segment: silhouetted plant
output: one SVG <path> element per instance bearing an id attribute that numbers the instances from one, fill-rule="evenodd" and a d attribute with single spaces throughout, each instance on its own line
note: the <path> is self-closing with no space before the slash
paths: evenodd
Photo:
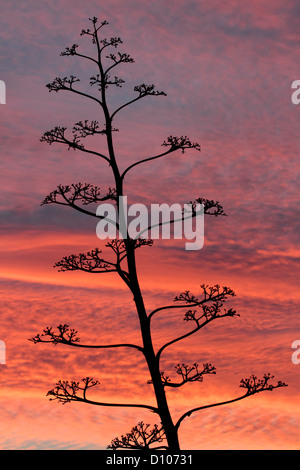
<path id="1" fill-rule="evenodd" d="M 122 348 L 131 348 L 142 354 L 147 364 L 150 376 L 148 383 L 152 385 L 156 402 L 156 406 L 139 403 L 110 403 L 92 399 L 90 390 L 96 388 L 101 382 L 88 376 L 80 381 L 59 381 L 53 389 L 47 393 L 51 400 L 57 400 L 63 404 L 75 401 L 101 406 L 143 408 L 156 414 L 161 424 L 152 427 L 141 421 L 129 433 L 113 440 L 109 448 L 132 448 L 137 449 L 166 448 L 173 452 L 180 450 L 178 434 L 179 427 L 183 420 L 197 411 L 235 402 L 263 391 L 270 391 L 287 385 L 282 382 L 271 384 L 272 376 L 266 373 L 261 380 L 254 375 L 241 380 L 240 387 L 247 389 L 244 394 L 230 400 L 196 407 L 185 412 L 174 422 L 169 409 L 166 393 L 168 387 L 180 387 L 189 382 L 202 382 L 205 376 L 217 373 L 215 367 L 205 362 L 201 368 L 196 362 L 191 365 L 178 363 L 175 367 L 179 382 L 174 381 L 161 370 L 160 365 L 161 354 L 170 346 L 191 336 L 215 320 L 239 316 L 233 308 L 223 308 L 225 302 L 236 295 L 230 287 L 217 285 L 209 286 L 202 283 L 200 295 L 196 296 L 187 290 L 176 296 L 172 304 L 159 307 L 149 312 L 146 309 L 137 274 L 135 250 L 145 246 L 152 246 L 153 241 L 144 238 L 132 239 L 127 232 L 127 237 L 108 241 L 105 246 L 109 249 L 112 257 L 102 256 L 102 250 L 96 248 L 86 253 L 73 254 L 66 256 L 54 265 L 61 271 L 82 271 L 90 273 L 117 273 L 132 293 L 140 325 L 142 345 L 127 343 L 89 345 L 81 343 L 77 332 L 66 324 L 59 324 L 56 332 L 52 327 L 48 327 L 31 339 L 34 343 L 47 343 L 68 345 L 73 347 L 103 349 Z M 141 84 L 134 87 L 135 97 L 111 111 L 107 103 L 107 91 L 114 86 L 121 87 L 125 80 L 110 73 L 118 66 L 127 63 L 133 63 L 134 59 L 125 53 L 108 53 L 106 48 L 117 48 L 123 41 L 118 37 L 100 38 L 99 31 L 108 24 L 106 20 L 99 23 L 96 17 L 90 19 L 93 28 L 80 31 L 82 36 L 90 36 L 96 49 L 96 56 L 92 57 L 79 53 L 77 43 L 67 48 L 60 55 L 78 57 L 88 61 L 96 68 L 96 72 L 90 79 L 90 86 L 97 90 L 97 96 L 80 91 L 77 86 L 80 81 L 76 76 L 57 78 L 47 85 L 49 91 L 61 92 L 65 91 L 92 101 L 97 104 L 102 112 L 105 123 L 101 127 L 97 121 L 77 121 L 69 134 L 67 128 L 57 126 L 53 129 L 44 133 L 41 140 L 51 145 L 55 143 L 64 145 L 68 148 L 94 156 L 108 163 L 113 173 L 115 187 L 109 189 L 102 194 L 100 187 L 87 183 L 60 185 L 45 198 L 41 205 L 53 204 L 64 205 L 90 216 L 102 219 L 97 213 L 87 209 L 88 205 L 111 200 L 120 214 L 120 197 L 124 195 L 124 184 L 127 173 L 142 164 L 168 156 L 177 151 L 185 152 L 193 149 L 200 152 L 200 145 L 191 141 L 187 136 L 168 136 L 162 145 L 165 149 L 162 153 L 136 161 L 121 173 L 119 167 L 113 144 L 113 133 L 118 130 L 111 125 L 117 114 L 128 106 L 149 96 L 167 96 L 163 91 L 157 91 L 154 85 Z M 185 310 L 183 320 L 192 324 L 191 330 L 163 344 L 155 351 L 152 340 L 151 323 L 157 314 L 171 309 Z M 190 202 L 188 207 L 192 218 L 197 215 L 197 204 L 202 204 L 204 215 L 217 217 L 226 215 L 220 202 L 199 197 Z M 101 135 L 106 138 L 107 152 L 98 151 L 86 147 L 82 142 L 87 136 Z M 157 444 L 161 444 L 164 439 L 167 444 L 153 447 Z M 120 228 L 116 221 L 116 229 Z"/>
<path id="2" fill-rule="evenodd" d="M 150 429 L 150 425 L 143 422 L 139 422 L 138 424 L 132 428 L 131 432 L 121 436 L 121 438 L 114 438 L 111 443 L 108 447 L 110 449 L 136 449 L 145 450 L 166 449 L 166 446 L 152 446 L 153 443 L 161 443 L 165 439 L 165 435 L 164 430 L 162 426 L 154 425 L 154 427 Z"/>

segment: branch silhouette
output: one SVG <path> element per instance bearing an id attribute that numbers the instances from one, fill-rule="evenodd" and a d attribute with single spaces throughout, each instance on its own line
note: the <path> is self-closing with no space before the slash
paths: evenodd
<path id="1" fill-rule="evenodd" d="M 54 332 L 52 327 L 47 327 L 44 329 L 42 334 L 38 334 L 28 340 L 36 344 L 37 343 L 51 343 L 55 345 L 60 344 L 68 345 L 76 347 L 98 349 L 125 348 L 131 348 L 136 349 L 143 353 L 144 353 L 143 348 L 137 345 L 129 343 L 106 344 L 96 345 L 89 345 L 80 343 L 80 339 L 77 335 L 78 332 L 74 329 L 69 328 L 69 324 L 61 324 L 57 326 L 58 333 Z"/>
<path id="2" fill-rule="evenodd" d="M 187 290 L 177 296 L 175 296 L 174 300 L 177 304 L 170 305 L 159 307 L 152 311 L 148 316 L 149 320 L 157 313 L 164 310 L 175 309 L 181 309 L 187 306 L 192 307 L 201 307 L 210 302 L 223 302 L 229 297 L 235 297 L 235 292 L 230 288 L 226 286 L 221 288 L 218 284 L 211 286 L 204 284 L 201 285 L 202 293 L 202 298 L 198 298 L 193 295 L 189 290 Z"/>
<path id="3" fill-rule="evenodd" d="M 125 282 L 130 286 L 130 279 L 129 272 L 121 268 L 122 261 L 127 258 L 128 254 L 125 241 L 118 239 L 112 239 L 105 246 L 110 248 L 116 256 L 115 262 L 104 260 L 101 255 L 102 251 L 98 248 L 91 250 L 86 253 L 72 254 L 64 257 L 59 261 L 54 264 L 54 268 L 59 268 L 59 272 L 72 271 L 82 271 L 96 274 L 117 272 L 121 278 Z M 133 250 L 135 250 L 143 246 L 152 246 L 153 240 L 139 239 L 130 239 L 129 243 Z"/>
<path id="4" fill-rule="evenodd" d="M 50 93 L 52 91 L 58 92 L 61 91 L 68 91 L 78 95 L 89 99 L 94 101 L 100 105 L 103 109 L 103 105 L 102 101 L 92 95 L 86 93 L 73 88 L 74 83 L 81 81 L 75 76 L 71 75 L 70 77 L 55 77 L 55 79 L 51 82 L 46 85 Z"/>
<path id="5" fill-rule="evenodd" d="M 234 309 L 230 308 L 229 310 L 224 309 L 223 313 L 220 312 L 228 296 L 236 296 L 233 290 L 226 286 L 222 288 L 217 284 L 214 286 L 207 286 L 203 284 L 202 286 L 203 294 L 203 298 L 200 300 L 190 293 L 190 291 L 186 291 L 175 297 L 174 301 L 183 302 L 190 305 L 199 307 L 201 310 L 199 315 L 198 310 L 193 310 L 189 309 L 186 313 L 183 319 L 186 321 L 192 321 L 197 325 L 194 329 L 164 344 L 158 351 L 156 357 L 159 358 L 164 350 L 168 347 L 194 334 L 209 323 L 218 318 L 231 317 L 240 316 Z"/>
<path id="6" fill-rule="evenodd" d="M 118 272 L 117 264 L 109 261 L 105 260 L 99 256 L 103 252 L 97 248 L 93 250 L 89 251 L 86 253 L 80 253 L 77 255 L 72 254 L 64 257 L 59 261 L 54 264 L 54 267 L 60 268 L 59 271 L 73 271 L 78 270 L 91 273 L 103 273 Z M 123 273 L 125 274 L 125 270 Z"/>
<path id="7" fill-rule="evenodd" d="M 159 359 L 163 351 L 168 347 L 194 334 L 215 319 L 227 317 L 239 316 L 233 308 L 227 309 L 229 310 L 224 309 L 224 313 L 221 312 L 222 307 L 228 296 L 236 296 L 233 290 L 226 286 L 222 288 L 219 285 L 209 286 L 202 284 L 203 298 L 200 300 L 190 293 L 190 291 L 186 291 L 175 297 L 174 302 L 185 302 L 177 307 L 181 307 L 185 304 L 192 306 L 198 306 L 201 310 L 199 315 L 198 311 L 189 309 L 184 316 L 184 321 L 192 321 L 197 325 L 194 329 L 164 344 L 158 351 L 156 355 L 157 359 Z M 161 310 L 168 308 L 175 308 L 175 306 L 168 306 L 159 308 L 152 312 L 149 316 Z"/>
<path id="8" fill-rule="evenodd" d="M 110 159 L 105 154 L 90 149 L 86 149 L 82 143 L 80 142 L 80 138 L 84 138 L 81 134 L 77 133 L 74 130 L 77 127 L 73 128 L 73 134 L 72 140 L 68 139 L 65 134 L 66 129 L 68 128 L 64 127 L 57 126 L 52 129 L 44 133 L 40 140 L 41 142 L 45 142 L 52 146 L 53 143 L 57 143 L 67 145 L 69 151 L 72 147 L 73 150 L 79 150 L 87 153 L 91 155 L 95 155 L 106 161 L 110 164 Z"/>
<path id="9" fill-rule="evenodd" d="M 91 184 L 76 183 L 71 185 L 59 185 L 56 190 L 53 191 L 42 201 L 41 205 L 54 204 L 68 206 L 87 215 L 101 219 L 105 219 L 110 223 L 116 226 L 117 230 L 119 226 L 118 222 L 109 219 L 88 210 L 82 206 L 95 203 L 103 202 L 107 200 L 116 201 L 116 190 L 110 187 L 108 191 L 104 196 L 100 196 L 100 188 Z M 78 200 L 82 205 L 75 204 Z"/>
<path id="10" fill-rule="evenodd" d="M 72 131 L 76 138 L 85 138 L 96 134 L 101 135 L 107 135 L 107 130 L 105 125 L 104 128 L 100 129 L 98 121 L 94 120 L 90 122 L 90 125 L 88 120 L 76 122 Z M 116 132 L 119 130 L 115 128 L 112 128 L 111 130 L 112 132 Z"/>
<path id="11" fill-rule="evenodd" d="M 155 424 L 153 428 L 149 429 L 151 424 L 146 424 L 142 421 L 132 428 L 130 432 L 125 435 L 122 435 L 120 439 L 117 437 L 113 439 L 111 443 L 107 448 L 115 450 L 120 449 L 137 449 L 142 450 L 149 449 L 153 450 L 158 449 L 167 449 L 167 446 L 161 446 L 153 447 L 152 445 L 156 443 L 162 443 L 165 439 L 165 434 L 163 426 L 159 426 Z"/>
<path id="12" fill-rule="evenodd" d="M 256 375 L 252 375 L 248 378 L 242 379 L 239 386 L 247 389 L 245 394 L 233 399 L 221 402 L 208 405 L 200 406 L 192 409 L 184 413 L 178 420 L 175 426 L 178 429 L 183 420 L 187 417 L 191 416 L 194 412 L 210 408 L 233 403 L 241 400 L 258 393 L 265 391 L 272 391 L 275 389 L 285 387 L 288 385 L 282 381 L 278 381 L 276 385 L 269 383 L 274 377 L 269 373 L 264 375 L 262 379 L 257 379 Z"/>
<path id="13" fill-rule="evenodd" d="M 221 216 L 226 216 L 222 205 L 217 201 L 209 200 L 201 197 L 187 203 L 182 211 L 182 215 L 178 218 L 170 220 L 165 221 L 161 221 L 154 225 L 150 225 L 145 229 L 141 230 L 139 233 L 139 238 L 143 233 L 147 233 L 156 227 L 164 226 L 166 223 L 171 225 L 177 222 L 181 222 L 187 219 L 195 217 L 199 215 L 212 215 L 216 217 Z M 198 204 L 202 204 L 202 208 L 198 209 Z"/>
<path id="14" fill-rule="evenodd" d="M 167 376 L 161 371 L 161 378 L 163 385 L 171 387 L 176 388 L 180 387 L 189 382 L 203 382 L 203 376 L 207 374 L 216 374 L 216 369 L 212 365 L 207 363 L 202 365 L 204 366 L 200 371 L 198 363 L 195 363 L 191 366 L 184 364 L 177 364 L 175 368 L 176 368 L 176 373 L 180 375 L 182 379 L 181 382 L 172 382 L 169 376 Z M 153 380 L 149 380 L 147 383 L 151 384 Z"/>
<path id="15" fill-rule="evenodd" d="M 81 382 L 77 381 L 73 381 L 63 380 L 58 381 L 55 387 L 49 391 L 48 390 L 47 396 L 50 396 L 50 401 L 57 400 L 63 404 L 69 403 L 73 401 L 83 402 L 89 404 L 100 406 L 113 407 L 138 408 L 142 408 L 147 409 L 155 413 L 158 412 L 157 408 L 150 405 L 142 404 L 116 403 L 112 403 L 102 402 L 91 400 L 87 398 L 87 391 L 92 388 L 100 384 L 100 382 L 90 377 L 84 377 Z"/>
<path id="16" fill-rule="evenodd" d="M 116 114 L 120 112 L 121 110 L 139 100 L 147 96 L 165 96 L 167 95 L 163 91 L 159 91 L 155 90 L 155 85 L 147 85 L 143 83 L 134 87 L 134 91 L 138 92 L 138 96 L 135 98 L 127 102 L 119 107 L 112 113 L 111 118 L 112 119 L 114 118 Z"/>
<path id="17" fill-rule="evenodd" d="M 141 164 L 147 162 L 157 159 L 170 154 L 178 150 L 181 150 L 183 154 L 186 149 L 195 149 L 200 151 L 200 145 L 197 143 L 192 143 L 188 137 L 186 136 L 177 137 L 169 136 L 166 141 L 163 142 L 162 146 L 171 147 L 166 151 L 154 156 L 143 159 L 132 164 L 123 171 L 122 176 L 123 180 L 126 174 L 126 173 L 136 166 Z"/>

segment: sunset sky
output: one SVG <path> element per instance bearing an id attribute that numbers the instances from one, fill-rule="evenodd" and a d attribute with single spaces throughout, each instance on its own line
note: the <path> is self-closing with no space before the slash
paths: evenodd
<path id="1" fill-rule="evenodd" d="M 300 8 L 298 0 L 227 0 L 151 0 L 71 1 L 1 0 L 0 80 L 6 83 L 6 104 L 0 104 L 1 133 L 0 188 L 0 340 L 6 344 L 6 364 L 0 366 L 0 450 L 73 449 L 105 449 L 114 437 L 127 433 L 139 420 L 155 424 L 155 416 L 147 410 L 97 407 L 79 403 L 60 404 L 45 395 L 60 380 L 78 380 L 90 375 L 101 382 L 91 393 L 92 400 L 155 404 L 147 370 L 139 352 L 121 350 L 88 350 L 28 342 L 29 338 L 50 326 L 66 323 L 77 330 L 83 344 L 97 344 L 135 341 L 141 345 L 138 321 L 130 293 L 115 274 L 61 273 L 52 265 L 68 254 L 85 252 L 96 247 L 107 250 L 96 235 L 96 219 L 55 204 L 41 206 L 41 201 L 60 184 L 91 183 L 105 190 L 114 183 L 108 165 L 94 157 L 59 145 L 39 142 L 44 132 L 56 126 L 71 127 L 81 119 L 104 121 L 96 104 L 67 92 L 50 93 L 45 85 L 57 77 L 75 75 L 82 79 L 77 88 L 89 90 L 89 78 L 97 73 L 92 64 L 77 57 L 60 57 L 60 52 L 76 43 L 86 55 L 94 51 L 87 36 L 80 37 L 80 31 L 91 26 L 88 18 L 95 16 L 110 23 L 102 29 L 104 37 L 120 36 L 124 43 L 116 50 L 130 54 L 136 62 L 121 65 L 115 73 L 126 81 L 121 88 L 112 88 L 108 99 L 112 109 L 135 97 L 134 86 L 142 83 L 153 84 L 168 96 L 147 97 L 124 109 L 115 119 L 115 147 L 121 170 L 137 160 L 161 153 L 161 143 L 170 135 L 186 135 L 201 145 L 201 151 L 179 152 L 131 170 L 124 186 L 129 202 L 182 204 L 200 197 L 220 201 L 228 217 L 205 217 L 204 247 L 199 251 L 185 251 L 184 240 L 157 240 L 152 247 L 142 247 L 137 253 L 139 276 L 148 311 L 173 302 L 174 297 L 187 289 L 199 297 L 202 284 L 230 286 L 237 294 L 228 304 L 241 316 L 218 320 L 189 338 L 166 350 L 162 358 L 164 371 L 175 380 L 177 363 L 211 363 L 218 372 L 202 380 L 168 392 L 174 420 L 190 408 L 238 397 L 244 391 L 239 387 L 240 379 L 269 372 L 289 387 L 258 394 L 234 404 L 197 412 L 183 422 L 179 434 L 181 449 L 300 449 L 300 364 L 292 363 L 292 342 L 300 338 L 300 224 L 299 195 L 300 107 L 291 102 L 293 80 L 300 80 Z M 157 348 L 191 326 L 176 309 L 153 317 L 154 344 Z M 105 152 L 105 140 L 101 136 L 96 148 Z"/>

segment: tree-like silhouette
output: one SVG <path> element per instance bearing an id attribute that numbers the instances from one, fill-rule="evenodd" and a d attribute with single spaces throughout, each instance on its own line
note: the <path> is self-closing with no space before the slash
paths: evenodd
<path id="1" fill-rule="evenodd" d="M 197 411 L 235 402 L 263 391 L 270 391 L 287 385 L 282 382 L 271 384 L 272 376 L 267 373 L 262 379 L 258 379 L 253 375 L 249 378 L 241 380 L 240 387 L 245 388 L 245 393 L 230 400 L 201 406 L 188 410 L 174 421 L 169 408 L 166 392 L 168 387 L 180 387 L 189 382 L 202 382 L 205 375 L 216 373 L 215 367 L 207 363 L 200 366 L 196 363 L 189 365 L 178 363 L 175 368 L 180 380 L 175 382 L 161 370 L 160 364 L 161 356 L 170 346 L 183 340 L 194 334 L 216 319 L 239 316 L 234 309 L 223 307 L 227 299 L 236 295 L 229 287 L 201 285 L 200 292 L 197 297 L 187 290 L 176 296 L 173 303 L 159 307 L 149 312 L 145 305 L 138 277 L 135 251 L 139 248 L 152 245 L 152 240 L 143 238 L 132 239 L 127 232 L 126 236 L 110 240 L 105 245 L 111 256 L 103 255 L 101 249 L 95 248 L 87 253 L 73 254 L 65 257 L 54 265 L 62 271 L 82 271 L 90 273 L 117 273 L 132 293 L 140 326 L 141 345 L 127 343 L 83 345 L 76 331 L 65 324 L 59 325 L 55 331 L 52 327 L 46 327 L 43 332 L 30 339 L 35 343 L 50 343 L 82 348 L 109 349 L 118 348 L 130 348 L 138 351 L 143 357 L 147 364 L 150 376 L 148 383 L 152 386 L 157 406 L 140 403 L 109 403 L 89 399 L 89 390 L 97 386 L 100 382 L 90 377 L 83 378 L 82 382 L 70 381 L 59 381 L 53 389 L 48 392 L 50 399 L 59 401 L 64 404 L 73 401 L 77 401 L 98 406 L 142 408 L 155 413 L 160 422 L 150 430 L 150 425 L 140 422 L 127 434 L 113 440 L 109 448 L 130 448 L 139 449 L 164 448 L 173 452 L 180 451 L 178 431 L 183 420 Z M 76 87 L 80 80 L 75 76 L 57 78 L 47 85 L 49 91 L 61 92 L 65 91 L 96 103 L 104 119 L 103 127 L 96 121 L 85 120 L 77 122 L 69 134 L 65 127 L 56 127 L 43 135 L 41 140 L 51 145 L 57 143 L 101 159 L 110 166 L 114 179 L 115 186 L 102 195 L 99 187 L 86 183 L 79 183 L 58 187 L 45 198 L 42 204 L 55 204 L 67 206 L 89 216 L 101 218 L 97 213 L 88 209 L 88 205 L 110 200 L 121 213 L 120 197 L 124 195 L 124 185 L 127 173 L 140 165 L 172 154 L 177 151 L 200 150 L 199 143 L 194 143 L 186 136 L 169 136 L 162 144 L 164 152 L 136 161 L 121 172 L 118 159 L 115 153 L 113 135 L 118 130 L 111 125 L 117 114 L 130 105 L 150 96 L 167 96 L 164 92 L 156 90 L 154 85 L 141 84 L 134 87 L 135 97 L 111 111 L 107 103 L 107 95 L 112 87 L 121 87 L 124 81 L 111 73 L 118 66 L 124 63 L 134 63 L 133 59 L 126 53 L 109 53 L 108 50 L 115 49 L 123 42 L 119 37 L 101 38 L 99 31 L 109 23 L 105 21 L 99 22 L 96 17 L 90 19 L 92 28 L 81 31 L 81 35 L 90 37 L 95 47 L 95 57 L 79 53 L 77 43 L 66 49 L 61 55 L 78 57 L 88 61 L 96 68 L 96 74 L 90 78 L 90 85 L 98 90 L 96 94 L 87 94 Z M 156 315 L 170 309 L 177 309 L 185 311 L 183 320 L 193 325 L 189 331 L 163 344 L 156 351 L 153 345 L 151 323 Z M 204 214 L 217 217 L 225 215 L 222 205 L 218 202 L 200 197 L 190 202 L 191 217 L 197 216 L 197 204 L 202 204 Z M 87 136 L 101 135 L 105 137 L 107 150 L 103 152 L 85 147 L 83 141 Z M 116 221 L 116 228 L 120 228 Z"/>

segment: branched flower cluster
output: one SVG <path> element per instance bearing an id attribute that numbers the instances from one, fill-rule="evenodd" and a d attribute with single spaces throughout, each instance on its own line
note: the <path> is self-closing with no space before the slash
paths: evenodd
<path id="1" fill-rule="evenodd" d="M 121 261 L 127 256 L 127 252 L 125 244 L 123 239 L 113 239 L 108 242 L 107 242 L 105 246 L 110 248 L 116 255 L 118 260 Z"/>
<path id="2" fill-rule="evenodd" d="M 176 150 L 181 149 L 183 154 L 184 153 L 186 149 L 195 149 L 199 151 L 202 149 L 198 143 L 192 143 L 188 137 L 186 136 L 177 137 L 175 136 L 169 136 L 162 144 L 162 146 L 170 146 L 171 150 Z"/>
<path id="3" fill-rule="evenodd" d="M 187 321 L 194 321 L 200 328 L 200 320 L 204 319 L 205 323 L 214 319 L 223 317 L 228 316 L 238 316 L 235 310 L 231 308 L 227 310 L 225 308 L 223 314 L 220 314 L 223 303 L 216 302 L 212 305 L 202 305 L 203 314 L 197 315 L 197 310 L 189 310 L 185 313 L 184 320 Z"/>
<path id="4" fill-rule="evenodd" d="M 58 334 L 53 331 L 52 327 L 47 327 L 44 329 L 42 334 L 38 334 L 28 340 L 36 343 L 52 343 L 55 345 L 59 343 L 68 344 L 72 344 L 77 343 L 81 340 L 77 335 L 78 332 L 74 329 L 70 329 L 68 324 L 61 324 L 57 326 Z M 47 337 L 49 339 L 43 339 Z"/>
<path id="5" fill-rule="evenodd" d="M 81 201 L 83 205 L 89 205 L 87 204 L 102 202 L 106 200 L 116 200 L 116 192 L 114 188 L 109 188 L 107 193 L 102 196 L 101 193 L 100 188 L 89 183 L 76 183 L 70 185 L 62 186 L 64 185 L 59 185 L 56 190 L 52 191 L 42 202 L 41 205 L 53 203 L 57 203 L 70 205 L 74 205 L 76 201 Z M 59 201 L 58 197 L 63 198 Z"/>
<path id="6" fill-rule="evenodd" d="M 126 275 L 125 271 L 121 270 L 120 265 L 123 260 L 127 255 L 127 253 L 124 240 L 114 239 L 106 243 L 106 246 L 112 249 L 117 256 L 116 262 L 105 260 L 99 255 L 103 252 L 98 247 L 85 253 L 74 254 L 63 257 L 62 259 L 54 264 L 54 267 L 58 267 L 60 272 L 79 270 L 92 273 L 117 272 L 120 274 Z M 152 246 L 153 240 L 137 239 L 135 240 L 129 240 L 129 242 L 133 244 L 135 249 L 136 249 L 142 246 Z"/>
<path id="7" fill-rule="evenodd" d="M 122 435 L 121 438 L 115 437 L 107 448 L 115 450 L 124 448 L 129 449 L 150 449 L 153 444 L 157 443 L 161 443 L 165 438 L 165 434 L 164 430 L 162 426 L 154 425 L 153 429 L 149 429 L 151 424 L 145 424 L 144 422 L 140 422 L 135 426 L 134 426 L 130 432 L 125 435 Z M 164 448 L 164 446 L 159 446 L 151 449 Z"/>
<path id="8" fill-rule="evenodd" d="M 150 85 L 147 85 L 143 83 L 144 84 L 137 85 L 134 87 L 134 91 L 136 91 L 139 93 L 139 97 L 143 97 L 149 95 L 160 96 L 158 95 L 166 96 L 166 93 L 164 92 L 155 90 L 155 86 L 154 84 Z"/>
<path id="9" fill-rule="evenodd" d="M 70 77 L 57 77 L 50 83 L 45 86 L 49 89 L 49 92 L 53 91 L 57 92 L 61 90 L 73 90 L 73 84 L 80 81 L 80 79 L 73 75 L 70 75 Z"/>
<path id="10" fill-rule="evenodd" d="M 59 268 L 59 272 L 74 271 L 78 270 L 91 273 L 99 273 L 118 272 L 124 279 L 128 279 L 128 273 L 121 268 L 121 263 L 127 255 L 127 253 L 124 240 L 114 239 L 106 243 L 106 246 L 112 249 L 116 255 L 116 261 L 112 262 L 104 259 L 100 256 L 102 252 L 98 247 L 85 253 L 73 254 L 65 256 L 59 261 L 54 264 L 54 267 Z M 142 246 L 151 246 L 153 242 L 152 240 L 139 239 L 128 241 L 134 245 L 134 250 Z"/>
<path id="11" fill-rule="evenodd" d="M 203 284 L 201 287 L 203 292 L 203 296 L 200 300 L 190 293 L 190 291 L 186 291 L 175 297 L 174 301 L 178 301 L 198 307 L 202 309 L 202 314 L 199 315 L 196 310 L 189 309 L 184 316 L 184 321 L 193 321 L 197 323 L 197 329 L 213 319 L 228 316 L 239 316 L 234 309 L 230 308 L 229 310 L 224 309 L 224 314 L 220 313 L 222 307 L 228 296 L 235 296 L 234 291 L 230 288 L 225 286 L 221 288 L 219 285 L 210 286 Z M 199 322 L 203 319 L 203 323 Z"/>
<path id="12" fill-rule="evenodd" d="M 112 239 L 104 246 L 111 248 L 117 256 L 120 261 L 122 261 L 127 255 L 127 251 L 124 240 L 122 239 Z M 136 249 L 143 246 L 151 246 L 153 245 L 153 241 L 154 240 L 150 239 L 136 238 L 138 239 L 128 239 L 128 242 Z"/>
<path id="13" fill-rule="evenodd" d="M 205 374 L 216 374 L 216 368 L 210 364 L 207 363 L 203 364 L 203 368 L 199 369 L 198 363 L 195 363 L 191 366 L 184 364 L 177 364 L 175 367 L 176 371 L 181 377 L 181 382 L 175 383 L 177 382 L 172 382 L 169 376 L 166 376 L 164 372 L 161 372 L 161 380 L 164 386 L 174 387 L 180 387 L 186 383 L 191 382 L 202 382 Z M 152 379 L 146 382 L 152 385 Z"/>
<path id="14" fill-rule="evenodd" d="M 53 267 L 60 267 L 59 271 L 70 271 L 79 270 L 89 272 L 108 272 L 115 271 L 115 263 L 110 262 L 105 260 L 99 256 L 103 252 L 97 248 L 86 253 L 80 253 L 77 255 L 72 254 L 68 256 L 63 257 L 62 260 L 55 263 Z"/>
<path id="15" fill-rule="evenodd" d="M 100 45 L 101 43 L 103 47 L 101 48 L 102 50 L 106 47 L 111 46 L 116 48 L 118 45 L 123 43 L 122 39 L 119 37 L 112 37 L 108 40 L 105 38 L 99 41 Z"/>
<path id="16" fill-rule="evenodd" d="M 203 380 L 203 376 L 206 374 L 215 374 L 216 368 L 210 364 L 207 363 L 203 364 L 203 370 L 199 369 L 199 364 L 195 363 L 191 366 L 189 366 L 185 364 L 179 364 L 176 366 L 176 370 L 178 374 L 182 377 L 182 381 L 181 384 L 185 384 L 184 383 L 197 381 L 202 382 Z"/>
<path id="17" fill-rule="evenodd" d="M 174 301 L 182 301 L 189 304 L 192 303 L 199 304 L 199 300 L 192 294 L 191 294 L 189 290 L 187 290 L 177 296 L 175 296 Z"/>
<path id="18" fill-rule="evenodd" d="M 201 198 L 201 197 L 189 202 L 190 209 L 185 209 L 186 212 L 190 211 L 193 217 L 197 214 L 197 204 L 202 204 L 204 209 L 204 214 L 208 215 L 219 216 L 219 215 L 226 216 L 223 207 L 218 201 L 211 200 L 204 198 Z"/>
<path id="19" fill-rule="evenodd" d="M 91 150 L 86 150 L 80 139 L 97 134 L 100 135 L 107 134 L 106 128 L 100 129 L 98 122 L 94 120 L 89 123 L 87 119 L 84 122 L 80 121 L 75 124 L 72 129 L 72 135 L 71 139 L 66 136 L 66 132 L 67 128 L 65 127 L 58 126 L 44 133 L 40 140 L 41 142 L 45 142 L 50 145 L 54 143 L 58 143 L 68 145 L 68 149 L 73 148 L 74 150 L 78 149 L 101 156 L 103 154 L 100 154 Z M 115 128 L 112 128 L 111 131 L 119 131 Z"/>
<path id="20" fill-rule="evenodd" d="M 66 47 L 65 50 L 60 53 L 61 56 L 70 56 L 77 55 L 76 50 L 79 47 L 78 44 L 74 44 L 70 47 Z"/>
<path id="21" fill-rule="evenodd" d="M 274 377 L 269 373 L 264 375 L 262 379 L 258 379 L 255 375 L 251 375 L 249 378 L 243 379 L 242 379 L 240 383 L 240 387 L 245 388 L 246 388 L 247 392 L 246 395 L 252 395 L 259 392 L 269 390 L 267 391 L 271 391 L 277 388 L 285 387 L 288 385 L 281 381 L 278 381 L 276 385 L 269 383 Z"/>
<path id="22" fill-rule="evenodd" d="M 67 128 L 65 127 L 56 126 L 55 128 L 45 132 L 39 141 L 48 143 L 50 145 L 55 142 L 56 143 L 60 143 L 68 145 L 68 149 L 73 148 L 74 150 L 76 149 L 80 149 L 80 150 L 84 149 L 84 145 L 80 143 L 78 135 L 74 134 L 72 140 L 68 139 L 65 134 L 65 132 Z"/>
<path id="23" fill-rule="evenodd" d="M 130 242 L 132 246 L 136 249 L 142 246 L 152 246 L 154 242 L 153 241 L 152 239 L 145 239 L 140 237 L 136 239 L 129 239 Z"/>
<path id="24" fill-rule="evenodd" d="M 89 377 L 87 377 L 82 379 L 83 385 L 80 385 L 80 382 L 74 381 L 58 381 L 55 388 L 47 392 L 47 396 L 51 396 L 50 400 L 57 400 L 63 404 L 68 403 L 72 401 L 87 401 L 86 394 L 88 389 L 89 389 L 101 383 L 99 381 Z"/>
<path id="25" fill-rule="evenodd" d="M 188 304 L 195 304 L 199 305 L 205 302 L 213 300 L 225 300 L 229 296 L 235 296 L 234 291 L 230 288 L 226 286 L 222 287 L 222 288 L 217 284 L 213 286 L 210 286 L 203 284 L 200 286 L 202 289 L 203 298 L 200 300 L 193 295 L 188 290 L 175 297 L 174 301 L 182 301 Z"/>
<path id="26" fill-rule="evenodd" d="M 103 86 L 103 82 L 105 90 L 109 85 L 115 85 L 122 88 L 122 84 L 126 82 L 125 81 L 119 77 L 115 76 L 113 80 L 110 79 L 110 75 L 106 72 L 105 75 L 105 79 L 104 81 L 101 77 L 99 73 L 95 76 L 90 77 L 90 85 L 92 86 L 96 84 L 98 85 L 98 91 L 102 90 Z"/>
<path id="27" fill-rule="evenodd" d="M 77 122 L 73 127 L 73 131 L 72 132 L 79 138 L 85 138 L 88 136 L 95 135 L 93 134 L 98 134 L 102 135 L 107 133 L 106 128 L 100 129 L 99 124 L 96 120 L 92 120 L 89 124 L 89 120 L 85 120 L 84 122 L 82 121 Z M 113 131 L 118 131 L 118 129 L 114 128 L 110 129 Z"/>
<path id="28" fill-rule="evenodd" d="M 94 17 L 89 19 L 93 24 L 93 30 L 92 32 L 89 28 L 81 30 L 80 36 L 88 35 L 92 37 L 92 41 L 94 45 L 97 41 L 97 34 L 100 29 L 104 26 L 109 24 L 106 20 L 102 21 L 98 27 L 96 27 L 96 25 L 98 21 L 97 17 Z M 116 47 L 123 42 L 120 37 L 113 37 L 108 40 L 105 38 L 101 40 L 99 40 L 99 46 L 101 43 L 102 47 L 100 49 L 100 51 L 109 46 Z"/>
<path id="29" fill-rule="evenodd" d="M 95 45 L 96 41 L 96 37 L 98 30 L 99 30 L 104 26 L 110 24 L 105 20 L 100 23 L 100 26 L 96 27 L 96 25 L 98 21 L 97 17 L 89 18 L 89 20 L 93 23 L 94 31 L 92 31 L 88 28 L 86 29 L 82 29 L 80 35 L 82 36 L 87 35 L 92 36 L 92 41 Z"/>
<path id="30" fill-rule="evenodd" d="M 126 53 L 122 53 L 118 52 L 118 57 L 114 54 L 112 53 L 106 56 L 106 58 L 111 59 L 114 63 L 115 64 L 110 67 L 111 68 L 119 64 L 120 63 L 134 63 L 134 59 L 128 54 Z"/>

